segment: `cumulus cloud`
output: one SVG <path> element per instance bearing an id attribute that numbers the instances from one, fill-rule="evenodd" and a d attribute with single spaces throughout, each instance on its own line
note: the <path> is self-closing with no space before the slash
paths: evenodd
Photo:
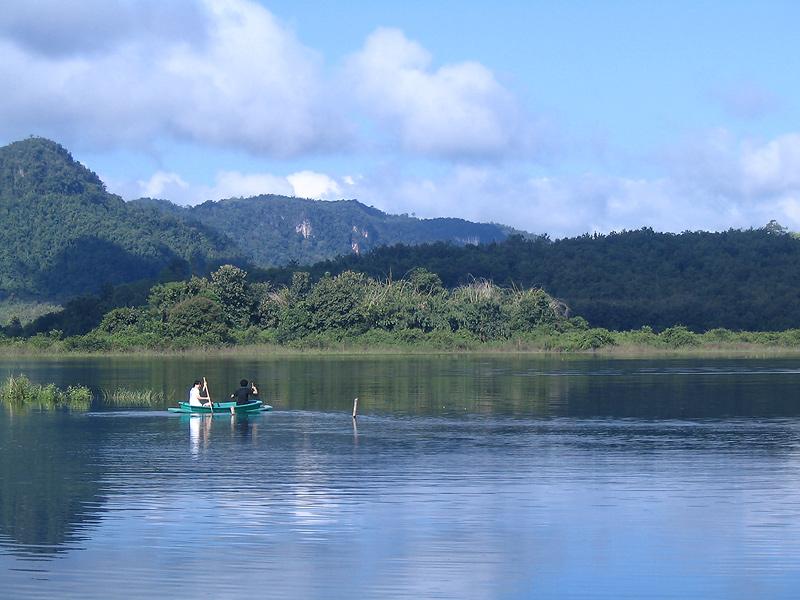
<path id="1" fill-rule="evenodd" d="M 190 187 L 188 183 L 181 178 L 181 176 L 175 173 L 169 173 L 162 171 L 157 171 L 150 179 L 138 181 L 140 191 L 139 196 L 159 199 L 172 198 L 177 196 L 181 196 L 188 191 Z"/>
<path id="2" fill-rule="evenodd" d="M 790 133 L 768 141 L 751 137 L 741 138 L 727 129 L 716 129 L 703 135 L 699 134 L 684 139 L 681 144 L 662 153 L 658 159 L 678 188 L 687 191 L 701 189 L 710 194 L 739 202 L 764 200 L 788 193 L 793 194 L 800 190 L 800 133 Z"/>
<path id="3" fill-rule="evenodd" d="M 236 171 L 220 171 L 216 178 L 216 185 L 210 188 L 205 188 L 205 199 L 218 199 L 236 197 L 247 197 L 265 194 L 293 195 L 293 187 L 285 177 L 268 174 L 243 174 Z"/>
<path id="4" fill-rule="evenodd" d="M 530 176 L 524 167 L 458 165 L 432 176 L 417 176 L 397 170 L 386 169 L 368 175 L 358 182 L 353 194 L 358 199 L 388 212 L 409 212 L 421 217 L 455 216 L 481 222 L 494 221 L 529 231 L 559 237 L 651 227 L 659 231 L 717 230 L 764 225 L 774 218 L 794 231 L 800 229 L 800 135 L 791 134 L 766 142 L 738 139 L 728 132 L 716 131 L 671 150 L 660 157 L 665 174 L 653 179 L 636 179 L 599 173 L 566 174 L 556 177 Z"/>
<path id="5" fill-rule="evenodd" d="M 0 106 L 0 136 L 16 140 L 33 133 L 89 148 L 136 146 L 152 149 L 161 138 L 215 147 L 224 147 L 281 158 L 329 152 L 346 152 L 372 145 L 371 134 L 378 131 L 384 144 L 418 155 L 456 159 L 530 156 L 540 147 L 541 123 L 523 107 L 515 93 L 503 86 L 493 72 L 477 62 L 466 61 L 433 69 L 431 53 L 396 29 L 377 29 L 339 71 L 330 70 L 319 53 L 299 43 L 293 33 L 263 6 L 248 0 L 180 0 L 167 4 L 150 0 L 132 0 L 123 3 L 92 0 L 67 4 L 50 0 L 10 0 L 0 7 L 0 80 L 5 84 Z M 355 123 L 367 123 L 360 141 Z"/>
<path id="6" fill-rule="evenodd" d="M 346 70 L 349 87 L 354 91 L 363 111 L 374 119 L 377 128 L 391 139 L 396 139 L 403 150 L 416 154 L 454 158 L 483 157 L 503 157 L 521 153 L 529 156 L 536 148 L 535 119 L 525 111 L 514 94 L 501 85 L 493 72 L 479 63 L 468 61 L 432 69 L 432 55 L 416 41 L 410 40 L 398 29 L 380 28 L 369 36 L 363 49 L 349 58 Z"/>
<path id="7" fill-rule="evenodd" d="M 54 138 L 74 151 L 98 152 L 112 147 L 147 154 L 156 173 L 138 180 L 108 180 L 109 188 L 129 199 L 142 196 L 166 198 L 181 204 L 270 193 L 325 199 L 353 198 L 391 213 L 414 213 L 422 217 L 455 216 L 477 221 L 493 221 L 557 237 L 651 226 L 662 231 L 745 227 L 774 220 L 800 230 L 800 133 L 789 133 L 766 140 L 743 137 L 723 128 L 697 133 L 671 148 L 646 157 L 649 179 L 562 168 L 545 178 L 537 167 L 559 138 L 544 119 L 532 112 L 498 74 L 475 60 L 438 65 L 432 53 L 397 29 L 380 28 L 371 34 L 360 49 L 332 68 L 319 52 L 300 44 L 292 30 L 254 0 L 72 0 L 4 0 L 0 5 L 0 134 L 7 142 L 34 134 Z M 205 177 L 169 166 L 159 151 L 176 141 L 189 148 L 231 149 L 250 158 L 299 159 L 309 156 L 348 154 L 360 163 L 359 175 L 301 170 L 289 174 L 218 172 L 213 183 L 195 184 Z M 752 120 L 766 115 L 779 105 L 774 96 L 757 84 L 744 81 L 711 94 L 729 114 Z M 581 141 L 563 145 L 577 155 Z"/>
<path id="8" fill-rule="evenodd" d="M 235 171 L 218 171 L 213 185 L 190 185 L 177 173 L 158 171 L 149 179 L 132 182 L 111 179 L 106 182 L 109 190 L 129 199 L 144 197 L 167 199 L 179 205 L 193 205 L 209 200 L 216 200 L 237 197 L 248 197 L 264 194 L 293 195 L 295 189 L 286 177 L 268 174 L 245 174 Z"/>
<path id="9" fill-rule="evenodd" d="M 251 0 L 128 0 L 124 2 L 88 0 L 66 3 L 55 0 L 9 0 L 0 5 L 0 80 L 4 92 L 0 100 L 0 137 L 12 140 L 32 134 L 48 136 L 69 146 L 93 150 L 134 146 L 150 152 L 172 140 L 214 148 L 227 148 L 280 159 L 366 149 L 397 149 L 414 155 L 452 159 L 529 158 L 542 147 L 544 122 L 529 113 L 514 92 L 503 86 L 491 69 L 470 60 L 433 69 L 433 57 L 422 45 L 394 29 L 378 29 L 367 39 L 363 49 L 346 59 L 343 68 L 329 68 L 320 53 L 299 43 L 292 31 L 263 6 Z"/>
<path id="10" fill-rule="evenodd" d="M 218 171 L 214 185 L 190 185 L 179 174 L 159 171 L 148 179 L 129 183 L 121 181 L 107 181 L 110 190 L 130 198 L 147 197 L 167 199 L 182 205 L 193 205 L 210 199 L 214 200 L 237 197 L 250 197 L 265 194 L 272 194 L 317 199 L 339 199 L 343 197 L 342 189 L 355 187 L 355 178 L 351 177 L 334 178 L 328 175 L 311 171 L 304 171 L 284 176 L 262 173 L 243 173 L 236 171 Z"/>
<path id="11" fill-rule="evenodd" d="M 800 134 L 787 134 L 768 141 L 737 136 L 728 130 L 718 129 L 691 137 L 660 155 L 658 161 L 664 169 L 664 177 L 650 180 L 634 180 L 622 177 L 592 175 L 556 180 L 531 180 L 537 203 L 553 197 L 564 203 L 553 208 L 559 215 L 574 215 L 578 222 L 588 225 L 587 230 L 605 232 L 649 226 L 661 231 L 708 230 L 714 231 L 741 227 L 762 226 L 774 219 L 796 231 L 800 227 Z M 562 219 L 560 223 L 552 222 L 552 229 L 573 235 L 581 232 Z"/>
<path id="12" fill-rule="evenodd" d="M 766 143 L 759 143 L 748 140 L 743 143 L 740 161 L 742 173 L 742 185 L 744 193 L 751 196 L 760 196 L 780 194 L 788 191 L 796 193 L 800 190 L 800 134 L 792 133 L 777 138 Z"/>
<path id="13" fill-rule="evenodd" d="M 298 43 L 292 35 L 280 26 L 269 11 L 253 3 L 236 0 L 205 0 L 212 16 L 213 27 L 208 48 L 201 50 L 189 47 L 176 48 L 164 65 L 175 81 L 183 81 L 182 89 L 191 90 L 181 111 L 175 115 L 175 124 L 179 132 L 205 143 L 235 146 L 280 157 L 333 149 L 348 144 L 348 126 L 343 116 L 338 114 L 325 97 L 325 76 L 321 56 Z"/>
<path id="14" fill-rule="evenodd" d="M 235 148 L 280 157 L 323 151 L 350 145 L 351 129 L 346 118 L 325 100 L 326 80 L 322 56 L 304 46 L 263 7 L 247 0 L 208 0 L 177 3 L 194 17 L 170 35 L 158 36 L 159 27 L 151 28 L 149 23 L 159 23 L 167 5 L 149 0 L 133 0 L 129 3 L 86 2 L 65 21 L 69 23 L 85 14 L 88 21 L 77 28 L 75 39 L 48 40 L 48 34 L 57 24 L 45 16 L 43 23 L 22 4 L 15 0 L 3 9 L 11 22 L 0 29 L 0 80 L 6 93 L 0 103 L 0 136 L 18 138 L 33 133 L 54 137 L 69 144 L 77 139 L 89 147 L 137 144 L 145 146 L 164 136 L 200 144 Z M 101 40 L 89 48 L 79 40 L 98 36 L 86 29 L 97 23 L 119 25 L 115 35 L 101 30 Z M 56 16 L 63 11 L 62 3 L 53 3 Z M 123 18 L 132 12 L 140 17 L 131 22 Z"/>
<path id="15" fill-rule="evenodd" d="M 212 186 L 190 186 L 175 174 L 157 173 L 150 181 L 140 182 L 139 195 L 165 197 L 182 204 L 195 204 L 204 200 L 271 193 L 323 199 L 354 198 L 391 214 L 408 213 L 422 218 L 457 217 L 479 222 L 496 222 L 556 238 L 650 227 L 660 231 L 713 230 L 764 225 L 773 218 L 793 230 L 800 229 L 800 187 L 793 164 L 798 159 L 796 151 L 800 144 L 795 136 L 785 136 L 761 145 L 740 143 L 733 148 L 718 146 L 719 140 L 713 136 L 708 143 L 720 153 L 718 175 L 729 174 L 735 181 L 727 184 L 709 179 L 703 171 L 687 171 L 656 179 L 633 179 L 592 173 L 557 177 L 530 176 L 523 167 L 512 169 L 498 165 L 454 165 L 427 175 L 416 175 L 396 166 L 385 166 L 355 177 L 331 175 L 306 171 L 284 176 L 221 171 Z"/>
<path id="16" fill-rule="evenodd" d="M 321 199 L 336 199 L 341 198 L 342 192 L 342 187 L 336 180 L 327 175 L 310 171 L 302 171 L 286 177 L 293 187 L 295 196 L 304 198 Z M 352 180 L 348 178 L 344 181 Z"/>

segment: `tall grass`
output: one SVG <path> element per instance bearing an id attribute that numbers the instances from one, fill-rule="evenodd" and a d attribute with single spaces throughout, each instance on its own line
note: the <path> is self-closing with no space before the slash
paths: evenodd
<path id="1" fill-rule="evenodd" d="M 161 405 L 165 403 L 167 399 L 163 392 L 157 392 L 153 390 L 134 390 L 126 388 L 118 388 L 115 390 L 102 390 L 102 400 L 103 404 L 113 406 L 148 406 Z"/>
<path id="2" fill-rule="evenodd" d="M 66 408 L 86 410 L 91 406 L 92 394 L 89 388 L 84 386 L 69 386 L 66 391 L 61 390 L 52 383 L 46 385 L 34 384 L 24 375 L 18 377 L 10 376 L 6 382 L 0 384 L 0 402 L 15 408 L 29 407 L 48 408 Z"/>

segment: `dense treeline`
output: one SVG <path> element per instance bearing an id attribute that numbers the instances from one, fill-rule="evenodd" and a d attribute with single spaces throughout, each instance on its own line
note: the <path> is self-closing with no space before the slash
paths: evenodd
<path id="1" fill-rule="evenodd" d="M 252 290 L 290 288 L 296 276 L 309 277 L 309 285 L 352 271 L 375 281 L 403 281 L 420 268 L 437 276 L 448 293 L 486 279 L 499 289 L 543 289 L 569 306 L 569 317 L 582 316 L 591 326 L 614 331 L 638 330 L 644 327 L 658 333 L 680 325 L 696 333 L 720 329 L 756 332 L 794 330 L 800 322 L 797 287 L 800 264 L 800 242 L 773 223 L 764 229 L 715 233 L 658 234 L 648 229 L 605 236 L 589 236 L 552 242 L 546 239 L 527 240 L 515 237 L 501 243 L 461 247 L 443 243 L 377 248 L 363 258 L 349 255 L 308 267 L 294 267 L 249 270 L 247 281 Z M 113 308 L 145 305 L 150 285 L 106 286 L 102 294 L 77 298 L 65 305 L 64 310 L 12 329 L 27 336 L 58 330 L 65 335 L 80 335 L 99 325 L 104 315 Z M 161 279 L 162 283 L 183 278 L 180 263 Z"/>
<path id="2" fill-rule="evenodd" d="M 80 319 L 89 307 L 100 324 L 84 335 L 65 335 L 64 331 L 55 329 L 27 337 L 7 326 L 1 344 L 47 351 L 89 351 L 176 350 L 223 347 L 236 345 L 285 346 L 296 348 L 369 348 L 390 347 L 436 349 L 499 348 L 521 350 L 567 351 L 592 350 L 611 346 L 669 348 L 681 348 L 709 344 L 733 349 L 747 345 L 800 346 L 800 329 L 777 332 L 736 332 L 720 327 L 698 335 L 681 325 L 657 333 L 650 326 L 621 332 L 591 326 L 580 316 L 570 317 L 568 307 L 539 288 L 499 287 L 482 278 L 452 289 L 445 288 L 437 275 L 419 267 L 401 279 L 374 279 L 352 270 L 335 275 L 327 274 L 314 282 L 307 271 L 295 271 L 288 286 L 248 281 L 247 272 L 227 264 L 207 277 L 168 282 L 152 286 L 144 304 L 118 307 L 100 317 L 100 303 L 123 299 L 126 294 L 110 288 L 89 305 L 78 304 L 71 317 Z"/>
<path id="3" fill-rule="evenodd" d="M 289 286 L 274 286 L 268 283 L 248 283 L 246 271 L 227 264 L 209 276 L 154 285 L 145 305 L 120 307 L 107 313 L 98 327 L 84 336 L 64 337 L 62 330 L 35 335 L 28 343 L 44 346 L 60 343 L 62 348 L 92 350 L 167 349 L 216 346 L 238 343 L 263 343 L 304 347 L 323 347 L 350 341 L 371 345 L 424 344 L 439 348 L 471 347 L 482 343 L 575 331 L 578 346 L 592 347 L 597 332 L 590 331 L 582 319 L 569 319 L 565 306 L 540 289 L 503 289 L 482 279 L 452 290 L 444 289 L 438 276 L 423 269 L 414 270 L 407 278 L 396 280 L 376 280 L 359 273 L 348 271 L 312 282 L 308 272 L 296 271 Z"/>
<path id="4" fill-rule="evenodd" d="M 539 287 L 568 304 L 573 314 L 582 316 L 593 326 L 622 331 L 648 326 L 659 332 L 679 324 L 698 332 L 719 328 L 747 331 L 775 331 L 800 327 L 800 241 L 774 222 L 761 229 L 731 230 L 722 233 L 690 232 L 679 234 L 657 233 L 650 229 L 549 241 L 546 237 L 529 239 L 513 236 L 504 242 L 462 247 L 444 243 L 377 248 L 365 256 L 344 255 L 309 268 L 313 277 L 353 270 L 371 277 L 401 277 L 418 266 L 438 275 L 446 288 L 464 285 L 474 278 L 485 278 L 500 286 Z M 287 282 L 293 269 L 270 269 L 252 272 L 252 279 Z"/>

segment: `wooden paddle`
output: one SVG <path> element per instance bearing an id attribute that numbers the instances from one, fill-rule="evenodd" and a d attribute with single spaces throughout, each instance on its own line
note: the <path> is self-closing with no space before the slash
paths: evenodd
<path id="1" fill-rule="evenodd" d="M 210 394 L 208 390 L 207 382 L 205 377 L 203 377 L 203 388 L 206 392 L 207 398 L 208 396 L 210 410 L 212 415 L 213 415 L 213 402 L 210 396 Z"/>

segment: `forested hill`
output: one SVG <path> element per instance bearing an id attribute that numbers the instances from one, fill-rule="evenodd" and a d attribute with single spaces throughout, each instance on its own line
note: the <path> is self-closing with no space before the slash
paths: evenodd
<path id="1" fill-rule="evenodd" d="M 346 254 L 363 254 L 375 247 L 400 243 L 411 245 L 428 242 L 448 241 L 458 245 L 500 242 L 512 234 L 533 237 L 527 233 L 497 224 L 476 223 L 456 218 L 419 219 L 409 215 L 391 215 L 353 200 L 323 201 L 273 195 L 261 195 L 254 197 L 209 201 L 193 207 L 181 207 L 164 200 L 140 199 L 132 203 L 157 208 L 165 213 L 197 221 L 215 229 L 231 238 L 247 255 L 253 264 L 263 266 L 285 265 L 291 262 L 307 265 Z"/>
<path id="2" fill-rule="evenodd" d="M 181 278 L 193 273 L 204 275 L 220 264 L 231 263 L 248 269 L 251 282 L 291 283 L 291 271 L 308 270 L 316 281 L 326 272 L 360 271 L 371 277 L 400 279 L 420 267 L 437 274 L 445 285 L 452 288 L 479 278 L 518 288 L 542 287 L 595 327 L 624 330 L 647 326 L 660 330 L 682 324 L 697 332 L 720 328 L 754 331 L 800 329 L 800 241 L 775 224 L 757 230 L 668 234 L 647 229 L 550 241 L 547 237 L 511 235 L 511 229 L 453 219 L 424 220 L 387 214 L 354 201 L 325 202 L 270 196 L 209 202 L 187 210 L 165 201 L 126 202 L 106 191 L 98 176 L 72 159 L 69 152 L 53 141 L 31 138 L 0 148 L 0 301 L 25 300 L 58 302 L 97 291 L 103 283 L 120 284 L 164 277 Z M 291 262 L 295 266 L 254 269 L 248 262 L 265 265 Z M 311 267 L 297 267 L 319 257 L 328 259 Z"/>
<path id="3" fill-rule="evenodd" d="M 423 220 L 405 215 L 390 215 L 352 200 L 327 202 L 277 196 L 262 196 L 206 202 L 196 207 L 180 207 L 168 201 L 145 199 L 129 202 L 107 192 L 97 175 L 76 161 L 66 149 L 51 140 L 33 137 L 0 148 L 0 302 L 8 298 L 56 301 L 94 292 L 104 283 L 116 284 L 156 278 L 165 267 L 177 272 L 173 275 L 204 274 L 220 264 L 255 265 L 307 264 L 349 253 L 362 253 L 379 245 L 401 242 L 408 244 L 446 240 L 460 245 L 501 241 L 511 234 L 531 235 L 508 227 L 449 218 Z"/>
<path id="4" fill-rule="evenodd" d="M 441 243 L 411 247 L 402 245 L 377 249 L 362 257 L 348 256 L 314 265 L 312 277 L 353 269 L 377 278 L 401 278 L 418 266 L 438 274 L 448 288 L 468 283 L 472 278 L 486 278 L 499 285 L 523 287 L 542 286 L 548 293 L 565 301 L 573 314 L 586 318 L 591 326 L 623 331 L 648 326 L 658 331 L 680 324 L 698 332 L 719 328 L 754 331 L 774 331 L 800 327 L 800 241 L 775 224 L 755 230 L 732 230 L 720 233 L 690 232 L 679 234 L 657 233 L 650 229 L 556 240 L 511 238 L 503 243 L 464 247 Z M 287 275 L 275 269 L 250 276 L 284 281 Z"/>
<path id="5" fill-rule="evenodd" d="M 8 298 L 61 301 L 82 294 L 95 292 L 102 283 L 116 284 L 154 278 L 163 270 L 171 266 L 188 272 L 190 266 L 197 272 L 205 273 L 208 267 L 224 263 L 245 264 L 244 258 L 232 242 L 223 235 L 198 224 L 193 225 L 150 209 L 130 206 L 117 196 L 108 193 L 97 175 L 75 161 L 66 149 L 54 142 L 41 138 L 30 138 L 0 148 L 0 300 Z"/>

